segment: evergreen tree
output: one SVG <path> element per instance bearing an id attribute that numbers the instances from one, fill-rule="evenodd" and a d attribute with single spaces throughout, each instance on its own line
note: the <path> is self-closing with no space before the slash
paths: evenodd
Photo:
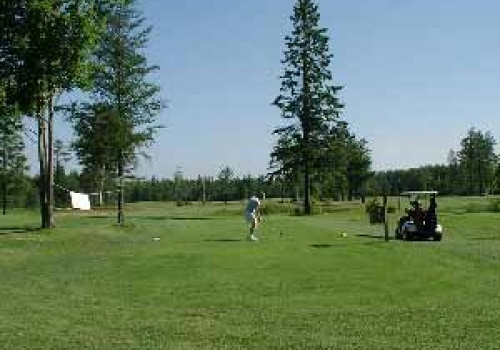
<path id="1" fill-rule="evenodd" d="M 456 152 L 452 149 L 450 149 L 447 159 L 448 167 L 447 177 L 448 183 L 446 194 L 456 194 L 460 192 L 459 186 L 460 176 L 460 169 L 458 157 Z"/>
<path id="2" fill-rule="evenodd" d="M 234 171 L 231 167 L 227 166 L 223 166 L 221 170 L 218 175 L 218 179 L 221 185 L 221 189 L 223 194 L 223 198 L 226 205 L 228 201 L 228 196 L 230 195 L 231 191 L 231 185 L 233 184 L 234 176 Z"/>
<path id="3" fill-rule="evenodd" d="M 475 194 L 480 195 L 484 194 L 492 188 L 495 168 L 497 161 L 497 157 L 494 152 L 496 141 L 490 132 L 484 133 L 471 127 L 466 137 L 461 140 L 461 148 L 458 153 L 458 157 L 466 179 L 468 194 L 471 195 Z"/>
<path id="4" fill-rule="evenodd" d="M 54 143 L 54 153 L 55 165 L 54 174 L 55 196 L 55 203 L 60 205 L 63 204 L 69 204 L 69 197 L 67 192 L 68 186 L 66 179 L 66 173 L 65 166 L 67 162 L 71 159 L 71 155 L 69 147 L 60 139 L 56 139 Z"/>
<path id="5" fill-rule="evenodd" d="M 276 129 L 274 133 L 280 136 L 278 144 L 272 155 L 275 164 L 285 172 L 293 168 L 296 176 L 301 173 L 303 177 L 304 197 L 304 214 L 311 214 L 311 202 L 310 198 L 311 184 L 311 175 L 313 174 L 315 161 L 322 150 L 319 146 L 321 138 L 327 129 L 329 124 L 337 118 L 343 106 L 339 101 L 337 94 L 342 87 L 331 85 L 332 75 L 329 69 L 332 56 L 329 52 L 329 38 L 326 30 L 319 25 L 320 15 L 318 7 L 312 0 L 297 0 L 292 18 L 293 30 L 291 35 L 285 37 L 286 49 L 284 56 L 284 73 L 281 77 L 282 82 L 279 96 L 275 100 L 273 104 L 281 109 L 281 113 L 283 118 L 294 123 Z M 300 171 L 295 168 L 300 165 Z"/>
<path id="6" fill-rule="evenodd" d="M 71 120 L 74 125 L 74 129 L 77 136 L 72 145 L 81 165 L 83 165 L 83 174 L 85 174 L 87 189 L 91 192 L 99 192 L 99 205 L 103 205 L 103 192 L 110 180 L 111 175 L 118 170 L 116 155 L 117 132 L 123 129 L 125 126 L 121 119 L 114 113 L 108 109 L 108 106 L 102 103 L 86 104 L 77 111 L 72 113 Z"/>
<path id="7" fill-rule="evenodd" d="M 346 170 L 346 176 L 348 188 L 348 199 L 352 201 L 355 196 L 360 196 L 364 199 L 364 185 L 368 179 L 372 176 L 371 167 L 371 158 L 369 149 L 368 149 L 366 140 L 362 139 L 359 140 L 352 136 L 348 145 L 347 153 L 348 160 Z"/>
<path id="8" fill-rule="evenodd" d="M 100 9 L 103 17 L 107 18 L 106 29 L 99 46 L 93 55 L 93 62 L 95 66 L 92 95 L 96 103 L 83 105 L 74 118 L 77 137 L 75 145 L 80 162 L 90 171 L 94 172 L 101 181 L 100 192 L 106 174 L 115 173 L 119 177 L 118 222 L 123 224 L 123 178 L 127 167 L 134 165 L 139 149 L 147 146 L 153 142 L 155 133 L 159 126 L 155 124 L 163 103 L 159 97 L 159 86 L 147 80 L 150 74 L 159 68 L 148 64 L 144 52 L 152 27 L 144 27 L 145 19 L 135 6 L 135 0 L 124 0 L 120 2 L 105 2 Z"/>

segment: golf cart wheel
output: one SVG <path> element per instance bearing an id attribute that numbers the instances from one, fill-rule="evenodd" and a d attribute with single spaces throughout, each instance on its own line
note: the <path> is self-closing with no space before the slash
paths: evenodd
<path id="1" fill-rule="evenodd" d="M 442 234 L 435 234 L 433 238 L 434 241 L 441 241 L 442 239 Z"/>
<path id="2" fill-rule="evenodd" d="M 402 238 L 403 240 L 407 241 L 411 241 L 413 238 L 412 233 L 407 230 L 408 229 L 403 229 Z"/>

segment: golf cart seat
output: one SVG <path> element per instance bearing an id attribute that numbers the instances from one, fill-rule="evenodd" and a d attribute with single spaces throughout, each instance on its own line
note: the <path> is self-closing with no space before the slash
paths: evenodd
<path id="1" fill-rule="evenodd" d="M 437 225 L 437 219 L 436 208 L 437 206 L 434 197 L 431 197 L 430 204 L 425 216 L 425 226 L 426 230 L 433 232 L 436 229 Z"/>

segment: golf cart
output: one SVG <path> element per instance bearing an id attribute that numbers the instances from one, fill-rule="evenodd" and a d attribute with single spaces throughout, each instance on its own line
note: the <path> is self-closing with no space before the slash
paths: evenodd
<path id="1" fill-rule="evenodd" d="M 400 198 L 403 197 L 408 200 L 411 207 L 405 209 L 406 215 L 400 218 L 395 233 L 395 238 L 409 241 L 415 239 L 432 239 L 435 241 L 441 241 L 443 234 L 442 226 L 439 224 L 436 211 L 437 205 L 436 201 L 437 191 L 408 191 L 400 194 Z M 422 199 L 424 203 L 421 202 Z"/>

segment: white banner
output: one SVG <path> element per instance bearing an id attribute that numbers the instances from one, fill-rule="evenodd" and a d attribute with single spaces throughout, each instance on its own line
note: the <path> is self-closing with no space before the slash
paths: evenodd
<path id="1" fill-rule="evenodd" d="M 71 192 L 70 191 L 71 200 L 71 204 L 74 209 L 87 210 L 91 210 L 89 196 L 86 194 Z"/>

